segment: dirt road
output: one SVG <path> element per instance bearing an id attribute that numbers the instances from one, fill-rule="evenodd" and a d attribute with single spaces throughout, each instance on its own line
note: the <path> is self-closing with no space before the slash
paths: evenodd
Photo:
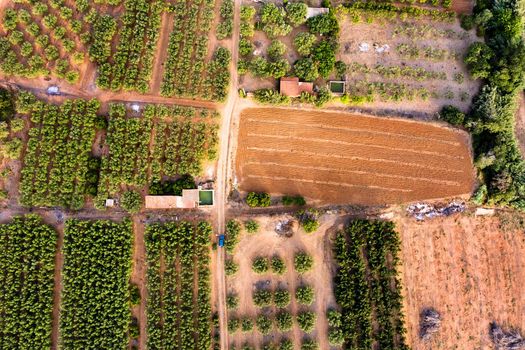
<path id="1" fill-rule="evenodd" d="M 240 14 L 241 0 L 235 0 L 234 5 L 234 27 L 232 45 L 231 43 L 232 61 L 230 67 L 230 71 L 231 83 L 227 101 L 222 112 L 223 117 L 221 129 L 219 159 L 217 167 L 216 192 L 216 215 L 217 229 L 219 234 L 224 233 L 225 225 L 225 207 L 228 194 L 228 176 L 231 160 L 230 153 L 231 149 L 230 128 L 235 109 L 238 99 L 238 77 L 236 68 L 238 60 L 238 41 L 240 29 Z M 217 289 L 220 336 L 220 346 L 222 350 L 227 350 L 229 346 L 229 341 L 227 325 L 226 300 L 226 283 L 224 269 L 225 254 L 224 249 L 217 249 L 217 270 L 215 274 L 217 281 Z"/>

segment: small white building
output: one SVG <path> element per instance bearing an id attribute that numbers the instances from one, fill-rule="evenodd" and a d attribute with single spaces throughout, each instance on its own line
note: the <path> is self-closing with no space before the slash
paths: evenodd
<path id="1" fill-rule="evenodd" d="M 329 13 L 329 8 L 316 8 L 308 7 L 307 12 L 306 18 L 308 19 L 312 17 L 316 17 L 316 16 Z"/>

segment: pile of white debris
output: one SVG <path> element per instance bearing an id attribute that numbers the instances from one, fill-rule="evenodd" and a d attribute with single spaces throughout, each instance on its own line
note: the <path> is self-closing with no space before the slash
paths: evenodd
<path id="1" fill-rule="evenodd" d="M 426 203 L 416 203 L 412 204 L 407 207 L 407 213 L 411 216 L 413 216 L 416 220 L 420 221 L 437 217 L 449 216 L 455 213 L 459 213 L 465 211 L 467 207 L 464 202 L 457 201 L 453 201 L 448 204 L 444 205 L 434 205 Z"/>

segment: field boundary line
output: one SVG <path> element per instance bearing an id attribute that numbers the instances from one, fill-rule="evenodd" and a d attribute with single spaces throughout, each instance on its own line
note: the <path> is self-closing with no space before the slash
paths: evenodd
<path id="1" fill-rule="evenodd" d="M 429 151 L 419 151 L 414 149 L 410 149 L 395 147 L 391 147 L 371 144 L 356 142 L 352 142 L 336 140 L 332 140 L 317 138 L 311 138 L 296 136 L 289 135 L 289 136 L 276 135 L 266 134 L 252 133 L 248 133 L 247 136 L 260 137 L 272 138 L 285 139 L 293 139 L 303 141 L 319 142 L 320 143 L 336 144 L 354 146 L 359 146 L 372 147 L 389 150 L 399 151 L 420 154 L 432 155 L 446 158 L 463 160 L 465 157 L 452 155 Z"/>
<path id="2" fill-rule="evenodd" d="M 399 192 L 410 193 L 414 191 L 409 189 L 390 188 L 373 185 L 360 185 L 330 181 L 324 181 L 303 179 L 291 178 L 279 176 L 269 176 L 263 175 L 259 176 L 253 175 L 247 175 L 246 178 L 263 179 L 267 179 L 275 181 L 299 182 L 317 184 L 326 185 L 330 185 L 346 187 L 353 187 L 371 189 L 381 190 L 391 192 Z"/>
<path id="3" fill-rule="evenodd" d="M 302 150 L 280 149 L 260 147 L 247 147 L 246 150 L 253 151 L 269 152 L 282 153 L 287 153 L 292 154 L 297 153 L 314 156 L 319 156 L 327 158 L 335 158 L 357 160 L 362 160 L 366 161 L 375 162 L 397 164 L 416 167 L 426 169 L 437 170 L 447 172 L 462 173 L 465 171 L 447 168 L 435 167 L 422 164 L 413 163 L 396 161 L 387 159 L 352 156 L 336 155 L 328 153 L 314 152 Z"/>
<path id="4" fill-rule="evenodd" d="M 252 118 L 248 118 L 247 121 L 252 122 L 258 123 L 277 124 L 281 124 L 305 127 L 336 130 L 339 131 L 362 132 L 374 134 L 386 135 L 391 136 L 397 136 L 419 140 L 428 141 L 432 141 L 440 143 L 447 144 L 455 146 L 461 146 L 461 143 L 454 141 L 448 141 L 429 137 L 417 136 L 410 134 L 395 133 L 383 131 L 375 131 L 368 129 L 359 128 L 355 128 L 340 126 L 333 126 L 325 125 L 318 123 L 306 123 L 290 122 L 279 120 L 264 120 Z"/>
<path id="5" fill-rule="evenodd" d="M 455 186 L 461 186 L 457 181 L 453 181 L 420 177 L 407 176 L 391 174 L 384 174 L 373 172 L 364 171 L 356 170 L 351 170 L 318 166 L 305 166 L 290 164 L 282 164 L 275 162 L 257 162 L 249 161 L 243 164 L 246 165 L 263 165 L 294 168 L 309 170 L 330 171 L 346 173 L 351 173 L 365 175 L 372 175 L 380 177 L 394 178 L 399 179 L 408 179 L 417 181 L 421 181 L 446 185 Z"/>

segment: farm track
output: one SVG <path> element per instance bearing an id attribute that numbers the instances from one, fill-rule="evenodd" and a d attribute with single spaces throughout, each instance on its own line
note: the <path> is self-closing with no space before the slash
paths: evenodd
<path id="1" fill-rule="evenodd" d="M 473 181 L 473 174 L 468 135 L 439 125 L 394 119 L 378 118 L 357 115 L 283 109 L 246 109 L 241 117 L 237 169 L 241 191 L 263 191 L 284 194 L 296 194 L 330 203 L 351 203 L 369 205 L 390 204 L 416 200 L 444 198 L 458 196 L 471 192 Z"/>

